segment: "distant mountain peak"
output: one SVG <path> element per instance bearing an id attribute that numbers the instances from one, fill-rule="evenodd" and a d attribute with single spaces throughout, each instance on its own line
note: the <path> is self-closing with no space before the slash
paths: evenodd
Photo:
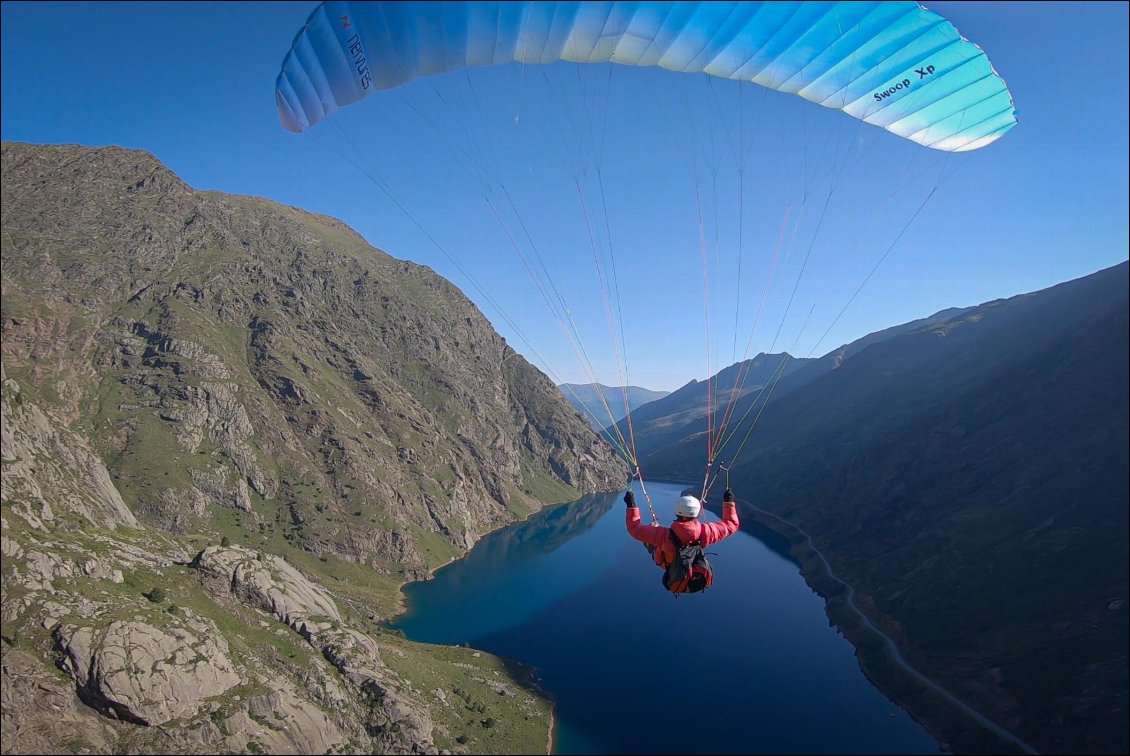
<path id="1" fill-rule="evenodd" d="M 573 384 L 565 383 L 558 386 L 563 395 L 594 429 L 602 430 L 624 419 L 628 412 L 633 412 L 641 406 L 667 396 L 671 392 L 651 390 L 634 385 L 623 387 L 606 385 L 597 383 L 581 384 Z M 627 410 L 625 410 L 625 394 L 627 398 Z M 609 417 L 609 412 L 613 413 L 615 417 Z"/>

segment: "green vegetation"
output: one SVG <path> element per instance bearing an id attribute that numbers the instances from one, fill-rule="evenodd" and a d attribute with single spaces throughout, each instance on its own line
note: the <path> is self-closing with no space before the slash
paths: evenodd
<path id="1" fill-rule="evenodd" d="M 563 503 L 577 499 L 579 495 L 577 489 L 567 485 L 558 479 L 541 470 L 524 465 L 521 489 L 527 495 L 541 502 L 551 504 Z M 521 515 L 520 519 L 525 518 L 525 514 Z"/>
<path id="2" fill-rule="evenodd" d="M 433 708 L 433 717 L 450 735 L 435 742 L 440 750 L 468 744 L 474 753 L 494 754 L 517 753 L 535 754 L 545 752 L 551 713 L 550 705 L 536 687 L 533 669 L 466 647 L 425 645 L 401 640 L 390 634 L 381 637 L 397 651 L 385 655 L 386 663 L 401 676 L 412 681 L 422 690 L 437 691 L 447 703 Z"/>
<path id="3" fill-rule="evenodd" d="M 433 568 L 447 564 L 455 558 L 462 555 L 462 551 L 444 538 L 439 534 L 429 530 L 419 529 L 413 529 L 412 532 L 416 539 L 428 567 Z"/>

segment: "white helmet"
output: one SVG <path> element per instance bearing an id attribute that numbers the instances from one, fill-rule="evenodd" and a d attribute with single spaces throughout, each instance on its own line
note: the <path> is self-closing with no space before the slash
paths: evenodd
<path id="1" fill-rule="evenodd" d="M 697 518 L 701 512 L 701 503 L 697 498 L 688 495 L 684 495 L 676 502 L 675 509 L 675 515 L 682 517 Z"/>

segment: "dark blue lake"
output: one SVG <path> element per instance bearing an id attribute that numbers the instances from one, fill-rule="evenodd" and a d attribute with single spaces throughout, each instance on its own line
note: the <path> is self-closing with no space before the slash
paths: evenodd
<path id="1" fill-rule="evenodd" d="M 643 546 L 626 534 L 621 494 L 596 495 L 543 511 L 523 522 L 485 537 L 465 558 L 436 572 L 435 580 L 406 586 L 408 611 L 393 624 L 413 640 L 446 644 L 463 643 L 538 667 L 543 687 L 557 700 L 556 754 L 939 754 L 938 742 L 870 684 L 858 667 L 852 646 L 827 622 L 823 600 L 806 585 L 781 544 L 768 534 L 762 540 L 744 531 L 709 548 L 716 582 L 706 593 L 675 598 L 660 586 L 660 575 Z M 665 525 L 682 486 L 650 483 L 647 488 Z"/>

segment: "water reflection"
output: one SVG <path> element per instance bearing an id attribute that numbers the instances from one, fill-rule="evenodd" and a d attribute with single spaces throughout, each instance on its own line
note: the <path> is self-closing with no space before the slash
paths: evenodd
<path id="1" fill-rule="evenodd" d="M 545 509 L 518 523 L 492 534 L 470 553 L 465 561 L 469 569 L 484 564 L 524 561 L 554 552 L 571 540 L 592 529 L 619 498 L 620 493 L 589 495 L 575 502 Z"/>
<path id="2" fill-rule="evenodd" d="M 436 572 L 434 580 L 406 586 L 407 614 L 392 621 L 389 627 L 401 629 L 414 640 L 439 643 L 465 643 L 525 622 L 544 608 L 586 585 L 611 564 L 612 555 L 603 549 L 577 548 L 576 541 L 592 531 L 619 498 L 619 494 L 588 495 L 575 502 L 546 509 L 521 522 L 483 538 L 465 558 Z M 434 621 L 437 614 L 442 614 L 444 621 Z"/>

